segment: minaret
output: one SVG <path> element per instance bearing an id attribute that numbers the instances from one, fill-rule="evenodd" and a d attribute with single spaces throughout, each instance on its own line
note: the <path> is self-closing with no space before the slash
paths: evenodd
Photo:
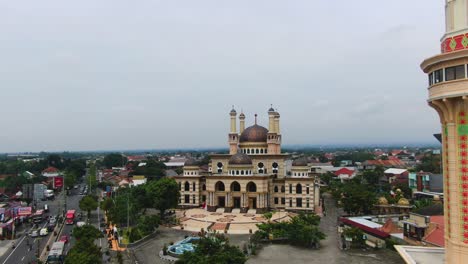
<path id="1" fill-rule="evenodd" d="M 421 67 L 428 76 L 429 105 L 435 109 L 439 114 L 442 130 L 442 141 L 444 188 L 445 253 L 445 263 L 456 264 L 468 263 L 468 99 L 468 85 L 467 72 L 468 52 L 468 25 L 467 20 L 468 0 L 446 0 L 446 31 L 441 41 L 441 54 L 428 58 L 422 62 Z"/>
<path id="2" fill-rule="evenodd" d="M 241 110 L 241 114 L 239 115 L 240 127 L 239 134 L 243 134 L 242 133 L 245 129 L 245 116 L 243 112 Z"/>
<path id="3" fill-rule="evenodd" d="M 267 138 L 267 153 L 270 154 L 279 154 L 277 150 L 278 149 L 277 144 L 277 130 L 276 132 L 277 126 L 276 127 L 275 117 L 276 113 L 272 105 L 268 111 L 269 121 L 269 126 Z"/>
<path id="4" fill-rule="evenodd" d="M 236 117 L 237 113 L 234 108 L 234 105 L 232 109 L 230 112 L 230 131 L 228 140 L 230 148 L 229 154 L 233 155 L 237 153 L 239 136 L 236 129 Z"/>
<path id="5" fill-rule="evenodd" d="M 277 134 L 277 143 L 276 141 L 277 147 L 277 153 L 281 153 L 281 140 L 280 123 L 280 115 L 276 110 L 274 118 L 275 124 L 275 130 Z"/>
<path id="6" fill-rule="evenodd" d="M 271 106 L 269 110 L 268 109 L 269 123 L 269 129 L 268 127 L 269 133 L 276 133 L 275 129 L 276 129 L 274 118 L 275 116 L 275 111 L 272 106 Z"/>

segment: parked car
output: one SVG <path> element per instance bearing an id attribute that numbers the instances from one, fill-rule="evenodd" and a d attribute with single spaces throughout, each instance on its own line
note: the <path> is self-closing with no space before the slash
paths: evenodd
<path id="1" fill-rule="evenodd" d="M 47 236 L 48 234 L 48 229 L 46 228 L 42 228 L 39 233 L 40 236 Z"/>
<path id="2" fill-rule="evenodd" d="M 68 243 L 69 239 L 67 235 L 64 235 L 60 237 L 59 242 L 64 242 L 66 245 Z"/>
<path id="3" fill-rule="evenodd" d="M 47 212 L 49 211 L 49 208 L 47 204 L 44 204 L 44 211 Z"/>
<path id="4" fill-rule="evenodd" d="M 78 185 L 76 185 L 75 184 L 74 189 L 78 189 Z"/>
<path id="5" fill-rule="evenodd" d="M 33 237 L 38 237 L 39 235 L 39 234 L 38 230 L 32 230 L 30 234 L 30 237 L 35 238 Z"/>

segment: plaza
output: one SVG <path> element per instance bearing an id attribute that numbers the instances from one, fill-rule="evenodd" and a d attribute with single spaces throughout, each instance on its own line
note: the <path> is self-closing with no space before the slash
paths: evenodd
<path id="1" fill-rule="evenodd" d="M 176 211 L 176 215 L 181 224 L 172 228 L 198 233 L 202 230 L 207 231 L 213 231 L 230 234 L 246 234 L 253 233 L 258 230 L 257 224 L 263 223 L 269 221 L 262 214 L 248 213 L 237 213 L 209 212 L 203 209 L 192 209 Z M 270 221 L 274 222 L 289 221 L 293 215 L 297 215 L 294 213 L 277 211 L 279 212 L 274 212 Z"/>

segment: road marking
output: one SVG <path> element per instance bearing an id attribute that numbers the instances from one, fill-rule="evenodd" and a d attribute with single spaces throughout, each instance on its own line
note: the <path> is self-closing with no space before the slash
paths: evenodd
<path id="1" fill-rule="evenodd" d="M 2 264 L 5 264 L 8 260 L 18 247 L 16 246 L 8 256 Z M 25 238 L 26 237 L 22 237 L 22 238 L 18 244 L 19 246 Z"/>

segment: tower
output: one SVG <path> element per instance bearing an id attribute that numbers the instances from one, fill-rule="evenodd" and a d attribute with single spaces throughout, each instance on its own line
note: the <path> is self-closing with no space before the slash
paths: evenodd
<path id="1" fill-rule="evenodd" d="M 267 153 L 272 154 L 279 154 L 277 145 L 278 139 L 277 130 L 277 126 L 275 118 L 276 117 L 276 113 L 272 106 L 271 107 L 268 111 L 269 121 L 269 125 L 267 139 L 267 145 L 268 145 L 267 149 Z"/>
<path id="2" fill-rule="evenodd" d="M 233 155 L 237 153 L 239 138 L 239 134 L 237 133 L 236 126 L 236 119 L 237 113 L 235 109 L 234 110 L 234 106 L 230 112 L 230 132 L 228 136 L 228 140 L 230 148 L 229 154 Z"/>
<path id="3" fill-rule="evenodd" d="M 446 0 L 445 6 L 446 10 L 446 31 L 441 40 L 441 54 L 429 58 L 423 61 L 421 65 L 422 70 L 428 75 L 429 95 L 428 104 L 438 112 L 442 129 L 442 136 L 444 188 L 444 210 L 445 232 L 445 262 L 453 264 L 468 263 L 468 99 L 468 83 L 467 74 L 468 52 L 468 0 Z"/>
<path id="4" fill-rule="evenodd" d="M 239 134 L 241 134 L 245 129 L 245 116 L 243 112 L 241 110 L 241 114 L 239 116 L 240 123 L 240 127 Z"/>

